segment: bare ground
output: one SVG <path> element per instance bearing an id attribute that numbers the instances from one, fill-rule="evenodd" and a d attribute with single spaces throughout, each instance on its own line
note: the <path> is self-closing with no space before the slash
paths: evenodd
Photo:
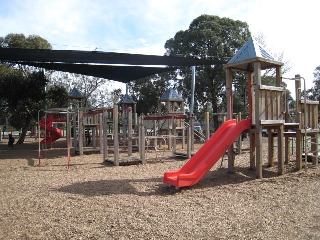
<path id="1" fill-rule="evenodd" d="M 29 138 L 25 144 L 15 146 L 13 150 L 6 150 L 6 142 L 0 143 L 0 239 L 320 239 L 320 168 L 309 164 L 307 170 L 294 171 L 295 162 L 293 158 L 285 168 L 285 175 L 277 176 L 277 165 L 271 168 L 263 167 L 264 179 L 255 179 L 255 173 L 249 170 L 249 150 L 236 157 L 236 174 L 227 173 L 227 163 L 219 161 L 204 178 L 195 186 L 177 190 L 162 183 L 163 172 L 179 169 L 188 160 L 169 157 L 171 153 L 158 152 L 158 159 L 149 159 L 147 164 L 116 167 L 102 162 L 102 154 L 72 155 L 70 169 L 67 168 L 67 154 L 64 141 L 59 141 L 53 148 L 41 153 L 41 164 L 38 165 L 38 144 Z M 149 150 L 147 157 L 153 157 L 154 153 Z M 266 165 L 267 159 L 265 151 L 264 160 Z"/>

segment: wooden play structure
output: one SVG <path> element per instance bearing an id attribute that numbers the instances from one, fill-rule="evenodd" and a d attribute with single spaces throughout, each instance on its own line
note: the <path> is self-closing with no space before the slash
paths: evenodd
<path id="1" fill-rule="evenodd" d="M 296 99 L 295 120 L 289 122 L 289 114 L 283 99 L 284 89 L 281 85 L 282 79 L 282 75 L 281 68 L 283 63 L 275 61 L 254 39 L 250 38 L 248 41 L 225 66 L 226 72 L 227 106 L 227 118 L 231 119 L 233 114 L 232 97 L 232 83 L 233 71 L 241 71 L 247 73 L 247 77 L 249 105 L 249 119 L 251 119 L 252 127 L 249 131 L 250 135 L 250 168 L 256 170 L 256 174 L 258 178 L 262 178 L 262 167 L 263 163 L 262 154 L 262 129 L 268 129 L 268 166 L 274 166 L 274 136 L 277 136 L 277 146 L 278 174 L 283 174 L 284 168 L 284 163 L 289 161 L 289 137 L 296 137 L 296 167 L 299 171 L 302 167 L 302 156 L 308 155 L 306 147 L 307 137 L 311 137 L 311 152 L 314 164 L 318 163 L 318 107 L 319 102 L 315 101 L 310 101 L 301 97 L 301 77 L 298 75 L 291 79 L 295 81 L 296 85 Z M 261 71 L 266 69 L 275 69 L 276 74 L 274 86 L 261 85 Z M 234 151 L 228 150 L 228 168 L 230 172 L 234 172 Z M 302 148 L 305 153 L 302 154 Z"/>
<path id="2" fill-rule="evenodd" d="M 318 106 L 319 102 L 307 100 L 305 96 L 301 96 L 301 82 L 303 78 L 298 75 L 289 79 L 295 81 L 296 87 L 296 101 L 295 118 L 290 117 L 284 98 L 285 90 L 281 85 L 283 79 L 281 69 L 283 63 L 276 61 L 255 40 L 251 38 L 225 66 L 226 74 L 226 83 L 227 105 L 226 120 L 211 138 L 209 128 L 209 114 L 205 115 L 207 132 L 203 137 L 207 142 L 198 156 L 191 158 L 195 133 L 193 116 L 185 116 L 184 100 L 170 87 L 159 100 L 156 114 L 137 117 L 135 102 L 126 94 L 114 108 L 90 109 L 83 109 L 84 98 L 77 89 L 73 89 L 68 99 L 67 120 L 67 136 L 73 136 L 72 146 L 76 153 L 81 154 L 88 152 L 98 152 L 103 154 L 103 161 L 110 161 L 115 165 L 135 163 L 146 163 L 146 150 L 153 146 L 155 150 L 163 149 L 162 144 L 175 155 L 183 155 L 190 159 L 190 164 L 177 172 L 165 174 L 164 180 L 171 185 L 179 186 L 190 186 L 197 183 L 224 154 L 228 151 L 228 170 L 234 173 L 235 158 L 234 143 L 238 141 L 237 152 L 241 152 L 240 135 L 244 130 L 250 134 L 250 168 L 255 170 L 258 178 L 262 178 L 263 161 L 262 156 L 262 130 L 267 128 L 268 134 L 268 166 L 275 166 L 275 136 L 277 140 L 276 145 L 278 174 L 284 174 L 284 164 L 289 162 L 289 140 L 294 138 L 296 143 L 296 169 L 299 170 L 303 167 L 302 160 L 304 156 L 307 168 L 307 158 L 312 158 L 312 164 L 318 164 Z M 232 84 L 234 71 L 246 72 L 247 77 L 249 116 L 245 119 L 241 119 L 241 114 L 233 113 L 233 103 Z M 274 69 L 276 74 L 274 86 L 266 86 L 261 83 L 261 72 L 267 69 Z M 187 153 L 176 153 L 177 139 L 181 139 L 182 149 L 187 145 Z M 120 147 L 126 148 L 128 156 L 119 158 Z M 132 149 L 139 149 L 140 158 L 133 157 Z M 113 160 L 108 155 L 109 147 L 113 147 Z M 68 159 L 70 159 L 70 138 L 68 138 Z M 189 177 L 193 174 L 194 178 Z"/>
<path id="3" fill-rule="evenodd" d="M 146 129 L 147 135 L 153 146 L 156 147 L 159 139 L 159 148 L 164 140 L 167 142 L 168 149 L 175 148 L 176 138 L 178 134 L 183 137 L 185 136 L 184 127 L 185 120 L 184 109 L 184 101 L 173 88 L 169 88 L 160 98 L 158 101 L 157 114 L 147 116 L 143 118 L 143 124 Z"/>
<path id="4" fill-rule="evenodd" d="M 305 143 L 308 141 L 307 137 L 310 136 L 313 164 L 318 164 L 318 114 L 317 110 L 318 102 L 313 102 L 309 101 L 305 98 L 301 99 L 301 92 L 300 81 L 300 76 L 296 76 L 294 79 L 297 83 L 296 88 L 298 93 L 297 96 L 296 122 L 286 122 L 286 116 L 287 114 L 283 100 L 284 90 L 281 86 L 282 76 L 281 71 L 282 63 L 275 61 L 267 51 L 251 38 L 246 43 L 229 62 L 225 65 L 226 73 L 227 115 L 227 120 L 219 127 L 205 144 L 199 149 L 195 155 L 178 170 L 164 172 L 163 182 L 169 185 L 177 188 L 195 185 L 204 177 L 226 152 L 228 152 L 228 172 L 234 172 L 235 160 L 234 143 L 243 132 L 247 131 L 250 135 L 250 168 L 255 169 L 257 178 L 262 178 L 263 168 L 262 150 L 263 146 L 262 135 L 262 129 L 268 129 L 268 166 L 274 166 L 274 137 L 277 136 L 278 170 L 278 174 L 283 174 L 284 170 L 284 152 L 287 152 L 288 144 L 284 140 L 290 136 L 296 136 L 296 165 L 297 169 L 301 169 L 302 165 L 301 147 L 303 138 Z M 249 116 L 245 119 L 234 119 L 233 106 L 232 82 L 233 76 L 233 71 L 241 71 L 247 73 L 247 80 L 249 104 Z M 267 86 L 262 84 L 261 79 L 261 71 L 266 69 L 275 69 L 276 76 L 274 86 Z M 304 150 L 306 166 L 308 153 L 305 146 Z M 290 130 L 295 131 L 294 135 Z"/>
<path id="5" fill-rule="evenodd" d="M 158 101 L 158 109 L 157 114 L 147 116 L 143 118 L 143 124 L 146 129 L 147 136 L 145 137 L 151 144 L 154 148 L 161 148 L 162 142 L 165 142 L 168 149 L 172 151 L 173 156 L 185 157 L 190 158 L 194 149 L 194 141 L 191 140 L 195 138 L 195 134 L 200 138 L 206 138 L 200 134 L 202 133 L 197 132 L 194 127 L 194 117 L 185 115 L 184 99 L 172 88 L 169 88 L 160 98 Z M 176 149 L 178 139 L 181 143 L 181 149 L 185 149 L 185 152 L 177 152 Z"/>

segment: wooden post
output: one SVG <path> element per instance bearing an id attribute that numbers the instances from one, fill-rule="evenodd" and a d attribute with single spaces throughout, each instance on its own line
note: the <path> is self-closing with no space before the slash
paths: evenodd
<path id="1" fill-rule="evenodd" d="M 94 127 L 90 127 L 91 130 L 92 128 L 92 147 L 95 149 L 97 147 L 97 143 L 96 138 L 97 140 L 97 131 L 96 126 Z"/>
<path id="2" fill-rule="evenodd" d="M 99 150 L 100 154 L 103 153 L 103 113 L 99 113 Z"/>
<path id="3" fill-rule="evenodd" d="M 260 100 L 260 96 L 259 91 L 260 93 L 261 77 L 261 63 L 259 62 L 254 62 L 254 75 L 255 87 L 254 85 L 255 93 L 255 112 L 255 127 L 257 131 L 256 136 L 256 145 L 255 143 L 256 149 L 256 174 L 258 178 L 262 178 L 262 128 L 260 122 L 260 103 L 259 105 Z"/>
<path id="4" fill-rule="evenodd" d="M 67 148 L 68 164 L 68 170 L 70 166 L 70 153 L 71 134 L 70 119 L 69 112 L 67 112 L 67 121 L 66 125 L 67 131 L 66 137 L 67 141 Z"/>
<path id="5" fill-rule="evenodd" d="M 256 151 L 255 142 L 256 144 L 255 137 L 255 133 L 250 132 L 250 170 L 255 170 L 256 168 L 255 162 L 256 158 Z"/>
<path id="6" fill-rule="evenodd" d="M 284 170 L 284 160 L 283 156 L 284 150 L 284 133 L 283 135 L 284 130 L 284 126 L 282 123 L 279 127 L 278 138 L 278 174 L 281 175 L 283 174 Z"/>
<path id="7" fill-rule="evenodd" d="M 234 169 L 234 161 L 235 157 L 233 149 L 233 143 L 232 143 L 228 150 L 228 171 L 229 173 L 233 173 L 235 172 Z"/>
<path id="8" fill-rule="evenodd" d="M 173 125 L 172 119 L 168 119 L 165 121 L 168 121 L 168 127 L 167 131 L 168 137 L 167 141 L 168 145 L 168 150 L 172 149 L 172 144 L 173 144 L 171 136 L 172 135 Z M 171 105 L 169 101 L 169 106 Z"/>
<path id="9" fill-rule="evenodd" d="M 191 147 L 191 151 L 194 151 L 194 116 L 192 116 L 188 119 L 190 119 L 191 133 L 190 132 Z"/>
<path id="10" fill-rule="evenodd" d="M 76 148 L 74 149 L 79 148 L 77 138 L 77 118 L 79 118 L 79 114 L 73 114 L 72 117 L 72 127 L 73 143 L 73 147 Z"/>
<path id="11" fill-rule="evenodd" d="M 134 131 L 136 135 L 138 133 L 139 136 L 139 127 L 138 120 L 138 116 L 135 110 L 134 111 Z M 133 141 L 135 145 L 138 145 L 138 141 L 135 137 L 135 140 Z M 136 106 L 135 104 L 134 107 Z"/>
<path id="12" fill-rule="evenodd" d="M 231 68 L 227 68 L 226 71 L 226 89 L 227 107 L 227 120 L 229 120 L 233 118 L 233 103 L 232 98 L 233 100 L 232 87 L 232 70 Z M 233 173 L 234 171 L 234 157 L 233 143 L 232 143 L 228 150 L 228 172 Z"/>
<path id="13" fill-rule="evenodd" d="M 300 80 L 296 80 L 295 83 L 296 100 L 296 122 L 299 123 L 300 123 L 300 129 L 304 128 L 303 127 L 301 124 L 301 103 L 300 105 L 301 97 L 301 84 L 300 75 L 296 75 L 295 77 Z"/>
<path id="14" fill-rule="evenodd" d="M 79 154 L 82 155 L 83 155 L 83 134 L 84 130 L 83 123 L 83 111 L 80 110 L 79 112 L 78 119 L 78 138 L 79 150 Z"/>
<path id="15" fill-rule="evenodd" d="M 145 164 L 146 163 L 145 154 L 145 128 L 143 124 L 144 123 L 141 123 L 140 128 L 140 148 L 141 146 L 140 154 L 140 158 L 142 162 L 142 164 Z"/>
<path id="16" fill-rule="evenodd" d="M 181 140 L 182 144 L 182 149 L 185 149 L 186 138 L 185 129 L 185 125 L 186 127 L 185 122 L 185 118 L 183 121 L 182 135 L 181 138 L 182 136 Z"/>
<path id="17" fill-rule="evenodd" d="M 114 105 L 113 110 L 113 118 L 114 142 L 114 164 L 115 166 L 119 166 L 119 143 L 118 124 L 119 122 L 118 117 L 118 105 Z"/>
<path id="18" fill-rule="evenodd" d="M 102 132 L 103 138 L 103 162 L 107 160 L 108 158 L 108 141 L 107 137 L 108 125 L 108 114 L 107 110 L 104 110 L 103 113 L 103 134 Z"/>
<path id="19" fill-rule="evenodd" d="M 313 165 L 317 165 L 318 163 L 318 133 L 315 133 L 311 139 L 311 149 L 313 156 L 312 161 Z"/>
<path id="20" fill-rule="evenodd" d="M 152 135 L 155 136 L 157 135 L 156 128 L 157 130 L 157 120 L 152 120 L 153 124 L 153 131 Z M 157 146 L 158 146 L 158 142 L 156 138 L 154 140 L 154 145 Z M 159 148 L 161 148 L 161 140 L 159 143 Z"/>
<path id="21" fill-rule="evenodd" d="M 252 90 L 253 82 L 253 77 L 252 72 L 247 71 L 249 72 L 247 72 L 248 84 L 248 96 L 249 112 L 249 117 L 253 123 L 255 122 L 253 118 L 253 108 L 254 110 L 253 101 L 253 88 Z"/>
<path id="22" fill-rule="evenodd" d="M 262 135 L 261 131 L 256 134 L 256 172 L 257 178 L 262 178 Z"/>
<path id="23" fill-rule="evenodd" d="M 192 142 L 191 126 L 189 125 L 187 129 L 187 156 L 189 160 L 191 158 Z"/>
<path id="24" fill-rule="evenodd" d="M 132 109 L 130 106 L 128 109 L 128 156 L 132 156 Z"/>
<path id="25" fill-rule="evenodd" d="M 283 67 L 278 65 L 276 67 L 276 86 L 279 87 L 281 86 L 282 82 L 282 71 L 281 67 Z"/>
<path id="26" fill-rule="evenodd" d="M 209 112 L 206 112 L 205 115 L 205 122 L 206 126 L 205 133 L 206 133 L 205 137 L 206 137 L 205 141 L 208 141 L 210 137 L 210 123 L 209 118 L 210 120 Z"/>
<path id="27" fill-rule="evenodd" d="M 227 68 L 226 71 L 226 89 L 227 107 L 227 119 L 229 120 L 233 118 L 233 111 L 232 94 L 232 70 L 231 68 Z"/>
<path id="28" fill-rule="evenodd" d="M 269 167 L 273 167 L 274 165 L 274 140 L 273 133 L 269 127 L 268 129 L 268 163 Z"/>
<path id="29" fill-rule="evenodd" d="M 285 154 L 284 152 L 285 158 L 285 163 L 288 164 L 289 162 L 290 156 L 289 158 L 290 153 L 289 151 L 290 145 L 289 147 L 290 141 L 290 137 L 287 137 L 286 135 L 284 142 L 285 140 Z"/>
<path id="30" fill-rule="evenodd" d="M 302 168 L 302 141 L 301 136 L 302 138 L 301 129 L 296 129 L 296 170 L 301 170 Z"/>
<path id="31" fill-rule="evenodd" d="M 174 154 L 176 151 L 176 130 L 177 124 L 176 121 L 178 120 L 173 117 L 175 116 L 172 116 L 172 153 Z M 171 138 L 170 136 L 169 138 Z"/>
<path id="32" fill-rule="evenodd" d="M 127 124 L 126 111 L 128 110 L 126 110 L 124 105 L 123 105 L 121 113 L 122 129 L 122 141 L 125 142 L 127 138 L 126 139 L 127 129 Z"/>
<path id="33" fill-rule="evenodd" d="M 238 138 L 237 143 L 238 141 L 237 150 L 238 154 L 241 154 L 242 152 L 242 133 L 241 133 Z M 242 118 L 241 112 L 239 112 L 237 116 L 237 122 L 240 122 Z"/>

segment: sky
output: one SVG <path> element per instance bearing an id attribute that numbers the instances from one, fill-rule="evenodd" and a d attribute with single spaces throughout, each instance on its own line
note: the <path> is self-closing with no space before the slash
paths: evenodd
<path id="1" fill-rule="evenodd" d="M 305 78 L 307 89 L 313 86 L 313 73 L 316 67 L 320 65 L 319 28 L 319 4 L 317 0 L 221 0 L 113 0 L 0 0 L 0 36 L 5 36 L 10 33 L 22 33 L 27 36 L 33 34 L 40 36 L 52 44 L 53 50 L 78 50 L 135 53 L 157 55 L 163 55 L 165 51 L 164 46 L 165 42 L 174 36 L 179 30 L 187 30 L 193 20 L 203 14 L 215 15 L 221 17 L 225 17 L 246 22 L 249 26 L 252 35 L 263 34 L 267 47 L 271 53 L 283 53 L 285 60 L 290 62 L 291 70 L 282 76 L 291 78 L 298 74 Z M 289 90 L 294 93 L 294 81 L 287 81 Z M 119 83 L 121 87 L 124 89 L 124 85 Z"/>

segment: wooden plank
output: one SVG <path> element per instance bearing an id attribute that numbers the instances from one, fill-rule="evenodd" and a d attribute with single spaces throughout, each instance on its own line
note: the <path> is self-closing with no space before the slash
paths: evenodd
<path id="1" fill-rule="evenodd" d="M 260 120 L 260 124 L 265 126 L 269 125 L 270 126 L 283 124 L 286 122 L 283 120 Z"/>
<path id="2" fill-rule="evenodd" d="M 305 104 L 312 105 L 319 105 L 319 101 L 307 100 L 306 101 L 302 99 L 300 99 L 300 104 L 304 105 L 305 101 L 307 103 Z"/>
<path id="3" fill-rule="evenodd" d="M 287 129 L 295 129 L 299 128 L 299 124 L 300 125 L 298 122 L 294 123 L 289 123 L 285 122 L 284 124 L 284 128 Z"/>
<path id="4" fill-rule="evenodd" d="M 272 86 L 264 85 L 260 85 L 260 89 L 259 87 L 260 90 L 265 90 L 274 91 L 283 92 L 283 88 L 281 87 Z"/>

